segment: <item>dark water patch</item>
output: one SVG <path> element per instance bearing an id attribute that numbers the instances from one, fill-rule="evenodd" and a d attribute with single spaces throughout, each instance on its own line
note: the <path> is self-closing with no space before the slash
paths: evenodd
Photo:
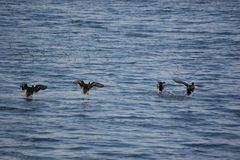
<path id="1" fill-rule="evenodd" d="M 228 109 L 227 111 L 234 114 L 235 115 L 240 118 L 240 108 L 239 110 L 237 109 Z"/>
<path id="2" fill-rule="evenodd" d="M 133 37 L 137 38 L 135 37 L 142 38 L 146 38 L 153 37 L 151 35 L 142 33 L 139 33 L 135 32 L 137 33 L 131 32 L 124 35 L 127 37 Z"/>
<path id="3" fill-rule="evenodd" d="M 59 142 L 60 140 L 53 138 L 49 138 L 37 137 L 33 137 L 29 138 L 31 137 L 27 137 L 25 138 L 20 139 L 23 141 L 33 142 L 37 142 L 42 143 L 46 142 L 50 143 L 55 142 Z"/>
<path id="4" fill-rule="evenodd" d="M 94 28 L 99 29 L 107 29 L 106 24 L 107 26 L 107 23 L 103 21 L 86 20 L 72 20 L 71 23 L 73 26 L 84 27 Z"/>
<path id="5" fill-rule="evenodd" d="M 9 111 L 24 112 L 32 112 L 37 110 L 34 108 L 24 108 L 12 107 L 4 106 L 0 106 L 0 111 Z"/>
<path id="6" fill-rule="evenodd" d="M 157 124 L 145 123 L 142 123 L 138 124 L 139 127 L 148 128 L 152 130 L 153 131 L 154 130 L 158 130 L 162 128 L 162 126 Z"/>
<path id="7" fill-rule="evenodd" d="M 128 115 L 126 116 L 115 116 L 110 118 L 113 118 L 115 120 L 130 120 L 128 119 L 137 120 L 147 120 L 152 119 L 150 120 L 155 120 L 160 119 L 158 117 L 148 116 L 150 117 L 146 116 L 142 116 L 132 115 Z"/>
<path id="8" fill-rule="evenodd" d="M 12 145 L 8 146 L 1 146 L 0 149 L 8 149 L 9 150 L 13 148 L 13 147 L 17 150 L 23 150 L 24 149 L 29 150 L 38 149 L 42 151 L 48 151 L 52 149 L 56 149 L 56 147 L 42 146 L 41 147 L 40 143 L 37 143 L 40 145 L 20 145 L 19 143 L 19 146 L 10 146 Z"/>
<path id="9" fill-rule="evenodd" d="M 73 119 L 74 117 L 83 118 L 88 118 L 90 116 L 86 114 L 76 113 L 78 114 L 72 114 Z"/>
<path id="10" fill-rule="evenodd" d="M 69 151 L 76 151 L 89 150 L 91 149 L 91 147 L 81 146 L 77 146 L 79 147 L 75 147 L 69 148 Z"/>
<path id="11" fill-rule="evenodd" d="M 151 154 L 145 153 L 131 153 L 127 155 L 126 154 L 125 158 L 132 158 L 136 159 L 134 158 L 141 159 L 155 159 L 150 157 L 152 157 Z"/>
<path id="12" fill-rule="evenodd" d="M 232 139 L 238 139 L 240 136 L 236 134 L 232 133 L 218 132 L 214 132 L 202 131 L 197 133 L 204 137 L 210 137 L 208 138 L 212 137 L 216 137 L 220 138 L 227 139 L 230 141 Z M 239 127 L 238 125 L 237 127 Z"/>
<path id="13" fill-rule="evenodd" d="M 27 155 L 24 154 L 20 152 L 12 151 L 0 151 L 0 154 L 2 158 L 12 159 L 13 158 L 24 158 L 22 159 L 27 158 Z"/>
<path id="14" fill-rule="evenodd" d="M 233 146 L 228 144 L 222 143 L 186 143 L 182 145 L 184 145 L 187 146 L 200 148 L 204 148 L 208 149 L 209 147 L 209 149 L 218 148 L 225 148 L 225 149 Z"/>

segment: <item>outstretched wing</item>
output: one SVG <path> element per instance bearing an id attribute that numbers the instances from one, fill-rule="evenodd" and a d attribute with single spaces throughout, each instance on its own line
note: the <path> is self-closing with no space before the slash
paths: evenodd
<path id="1" fill-rule="evenodd" d="M 180 80 L 173 79 L 173 81 L 177 82 L 175 83 L 184 84 L 186 86 L 188 86 L 188 83 L 184 82 Z"/>
<path id="2" fill-rule="evenodd" d="M 82 80 L 76 80 L 72 83 L 78 84 L 82 87 L 83 87 L 84 81 Z"/>
<path id="3" fill-rule="evenodd" d="M 38 84 L 34 86 L 33 90 L 34 92 L 38 92 L 39 90 L 43 90 L 47 89 L 47 86 L 45 85 Z"/>
<path id="4" fill-rule="evenodd" d="M 91 85 L 91 87 L 95 86 L 99 88 L 105 87 L 104 86 L 104 85 L 100 83 L 96 82 L 92 82 Z"/>
<path id="5" fill-rule="evenodd" d="M 21 82 L 20 87 L 22 90 L 26 90 L 27 88 L 27 83 L 22 83 Z"/>

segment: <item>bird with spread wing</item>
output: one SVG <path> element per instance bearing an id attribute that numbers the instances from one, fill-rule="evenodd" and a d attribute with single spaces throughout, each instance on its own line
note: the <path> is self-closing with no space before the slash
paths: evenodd
<path id="1" fill-rule="evenodd" d="M 195 89 L 195 85 L 193 81 L 191 84 L 189 84 L 183 81 L 179 80 L 173 79 L 176 83 L 182 84 L 186 86 L 186 91 L 187 95 L 191 95 L 194 91 Z"/>
<path id="2" fill-rule="evenodd" d="M 104 85 L 100 83 L 96 82 L 93 82 L 89 83 L 91 82 L 86 83 L 82 80 L 75 80 L 74 82 L 75 84 L 79 84 L 82 89 L 83 94 L 87 94 L 92 87 L 96 87 L 100 88 L 104 87 Z"/>
<path id="3" fill-rule="evenodd" d="M 26 84 L 28 83 L 22 83 L 20 86 L 20 89 L 21 87 L 22 91 L 26 91 L 26 96 L 29 97 L 33 95 L 33 93 L 35 93 L 41 90 L 43 90 L 47 89 L 47 86 L 45 85 L 38 84 L 34 86 L 33 84 L 31 87 Z"/>

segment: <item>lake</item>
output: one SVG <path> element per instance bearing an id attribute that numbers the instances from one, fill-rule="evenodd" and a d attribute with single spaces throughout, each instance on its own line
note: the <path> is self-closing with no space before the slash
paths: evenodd
<path id="1" fill-rule="evenodd" d="M 211 1 L 199 0 L 152 0 L 146 1 L 129 0 L 90 1 L 76 0 L 69 1 L 48 0 L 40 1 L 14 0 L 2 1 L 0 3 L 0 152 L 0 159 L 55 160 L 59 159 L 70 160 L 80 159 L 89 160 L 100 159 L 104 160 L 127 159 L 160 160 L 158 159 L 200 160 L 207 159 L 238 160 L 240 156 L 240 0 L 215 0 Z M 20 89 L 20 84 L 24 82 L 33 85 L 40 83 L 48 86 L 48 90 L 40 91 L 30 99 L 26 99 L 25 93 Z M 86 95 L 82 94 L 79 86 L 72 82 L 78 79 L 88 82 L 96 81 L 104 84 L 105 88 L 94 88 Z M 192 96 L 185 96 L 185 86 L 174 82 L 173 79 L 178 79 L 189 83 L 194 82 L 197 86 Z M 166 81 L 165 91 L 162 95 L 157 92 L 156 86 L 158 81 Z"/>

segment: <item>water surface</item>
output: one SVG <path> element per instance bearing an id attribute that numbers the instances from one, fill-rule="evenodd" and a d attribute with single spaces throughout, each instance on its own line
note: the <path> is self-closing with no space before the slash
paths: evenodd
<path id="1" fill-rule="evenodd" d="M 138 1 L 113 0 L 107 1 L 25 1 L 11 1 L 0 1 L 0 151 L 0 159 L 125 159 L 226 159 L 237 160 L 240 156 L 240 63 L 239 59 L 240 43 L 240 2 L 236 0 L 224 1 L 190 1 L 186 0 Z M 48 89 L 35 94 L 31 100 L 26 100 L 24 92 L 20 91 L 19 84 L 26 81 L 30 84 L 41 83 L 47 85 Z M 106 88 L 94 89 L 88 95 L 80 94 L 80 87 L 71 83 L 78 78 L 87 81 L 97 81 L 105 84 Z M 184 97 L 185 87 L 173 82 L 174 78 L 197 83 L 197 89 L 191 97 Z M 156 91 L 156 85 L 159 80 L 167 82 L 166 90 L 170 95 L 159 95 Z"/>

